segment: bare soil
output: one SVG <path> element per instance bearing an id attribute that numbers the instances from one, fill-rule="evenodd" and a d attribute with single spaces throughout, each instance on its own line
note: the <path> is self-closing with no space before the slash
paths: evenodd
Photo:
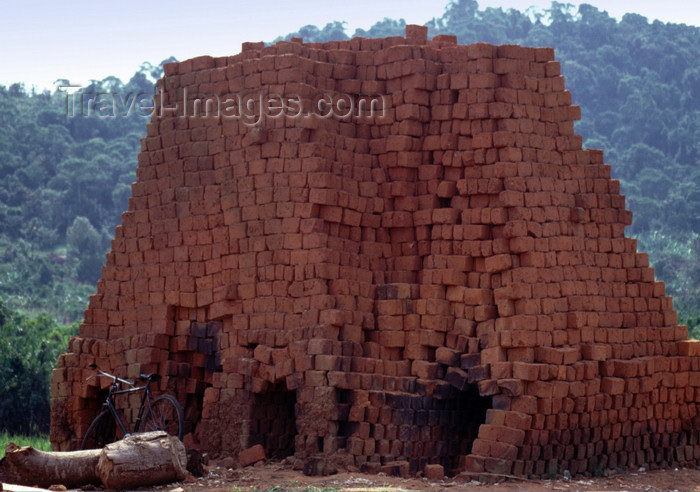
<path id="1" fill-rule="evenodd" d="M 484 481 L 471 480 L 467 477 L 446 478 L 441 480 L 429 480 L 425 478 L 404 478 L 388 476 L 382 474 L 374 475 L 343 472 L 328 476 L 305 476 L 301 471 L 293 470 L 290 463 L 270 461 L 241 469 L 231 469 L 221 466 L 210 466 L 200 478 L 189 477 L 186 481 L 158 487 L 158 491 L 225 491 L 229 492 L 276 491 L 419 491 L 570 491 L 578 490 L 585 491 L 669 491 L 673 490 L 700 491 L 700 469 L 674 469 L 647 471 L 643 469 L 636 471 L 614 472 L 604 477 L 575 477 L 569 480 L 561 476 L 551 480 L 534 480 L 493 476 Z"/>

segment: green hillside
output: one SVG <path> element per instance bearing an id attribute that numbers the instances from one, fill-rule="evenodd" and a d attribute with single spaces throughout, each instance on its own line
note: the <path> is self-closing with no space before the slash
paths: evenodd
<path id="1" fill-rule="evenodd" d="M 127 117 L 102 117 L 75 110 L 76 117 L 67 118 L 67 111 L 73 112 L 73 101 L 80 101 L 79 94 L 70 95 L 63 90 L 50 93 L 27 92 L 20 84 L 7 87 L 0 86 L 0 298 L 10 307 L 35 313 L 46 312 L 64 322 L 81 319 L 89 297 L 94 291 L 114 230 L 128 204 L 137 164 L 137 156 L 147 120 L 134 112 Z M 126 84 L 114 77 L 95 82 L 81 90 L 85 109 L 90 95 L 102 92 L 136 96 L 140 94 L 153 96 L 154 82 L 163 69 L 145 64 Z"/>

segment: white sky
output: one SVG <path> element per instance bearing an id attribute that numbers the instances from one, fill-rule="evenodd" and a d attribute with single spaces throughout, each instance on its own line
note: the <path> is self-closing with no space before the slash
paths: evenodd
<path id="1" fill-rule="evenodd" d="M 205 54 L 216 56 L 236 54 L 244 41 L 269 41 L 310 24 L 322 27 L 333 20 L 346 21 L 348 36 L 357 28 L 367 29 L 382 18 L 404 19 L 411 24 L 424 24 L 434 17 L 442 15 L 449 0 L 355 0 L 351 2 L 271 0 L 248 1 L 226 0 L 123 0 L 116 2 L 78 0 L 66 2 L 43 0 L 0 0 L 0 84 L 23 82 L 38 89 L 51 88 L 56 79 L 63 78 L 79 85 L 114 74 L 126 82 L 145 60 L 155 64 L 172 55 L 181 60 Z M 639 13 L 652 20 L 700 25 L 700 2 L 683 0 L 587 0 L 593 5 L 619 19 L 627 12 Z M 548 8 L 551 0 L 479 0 L 480 9 L 487 7 L 515 8 L 522 11 L 531 6 Z M 570 1 L 576 5 L 582 2 Z"/>

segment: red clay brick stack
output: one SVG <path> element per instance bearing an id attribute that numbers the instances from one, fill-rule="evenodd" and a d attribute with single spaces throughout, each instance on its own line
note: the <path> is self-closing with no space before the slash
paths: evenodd
<path id="1" fill-rule="evenodd" d="M 302 462 L 335 457 L 369 472 L 413 473 L 429 469 L 431 475 L 460 472 L 529 475 L 595 473 L 611 467 L 696 465 L 700 460 L 696 403 L 700 397 L 700 347 L 677 322 L 672 303 L 634 240 L 623 235 L 632 218 L 600 150 L 584 150 L 572 124 L 581 113 L 571 102 L 552 49 L 478 44 L 460 47 L 452 35 L 427 39 L 427 29 L 408 25 L 406 37 L 322 43 L 245 43 L 240 54 L 226 58 L 202 57 L 166 66 L 158 104 L 166 109 L 152 118 L 139 157 L 138 178 L 80 331 L 53 373 L 51 442 L 59 449 L 73 449 L 98 410 L 105 382 L 85 382 L 91 362 L 126 378 L 153 371 L 163 376 L 159 390 L 176 394 L 186 411 L 186 444 L 225 456 L 261 443 L 267 456 L 293 455 Z M 307 116 L 266 114 L 257 121 L 200 112 L 209 96 L 271 94 L 299 97 L 305 111 L 322 95 L 348 94 L 356 104 L 364 95 L 384 103 L 374 114 Z M 131 421 L 138 401 L 120 402 Z"/>

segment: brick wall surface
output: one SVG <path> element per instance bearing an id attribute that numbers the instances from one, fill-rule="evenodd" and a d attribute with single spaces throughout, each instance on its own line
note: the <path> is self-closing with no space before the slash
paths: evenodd
<path id="1" fill-rule="evenodd" d="M 556 471 L 594 473 L 611 467 L 696 465 L 700 460 L 696 404 L 700 399 L 700 345 L 689 340 L 646 256 L 624 232 L 632 217 L 600 150 L 583 149 L 572 122 L 581 116 L 567 91 L 552 49 L 489 44 L 457 45 L 453 35 L 427 39 L 426 28 L 408 25 L 406 36 L 322 43 L 245 43 L 241 54 L 220 58 L 202 57 L 166 66 L 158 105 L 161 110 L 147 125 L 132 195 L 79 331 L 53 373 L 51 441 L 57 449 L 73 449 L 98 411 L 105 381 L 84 382 L 92 363 L 126 378 L 153 371 L 163 375 L 158 391 L 174 393 L 185 408 L 187 444 L 224 456 L 260 443 L 272 457 L 342 456 L 346 463 L 370 471 L 394 468 L 414 473 L 441 464 L 447 473 L 498 473 L 539 476 Z M 318 101 L 344 99 L 358 110 L 343 119 L 340 102 L 328 117 L 298 113 L 318 109 Z M 283 95 L 285 109 L 264 108 L 269 94 Z M 137 398 L 120 402 L 127 420 L 133 421 Z M 224 95 L 245 99 L 243 109 L 230 102 L 215 112 Z M 358 111 L 362 100 L 377 103 L 374 114 Z"/>

